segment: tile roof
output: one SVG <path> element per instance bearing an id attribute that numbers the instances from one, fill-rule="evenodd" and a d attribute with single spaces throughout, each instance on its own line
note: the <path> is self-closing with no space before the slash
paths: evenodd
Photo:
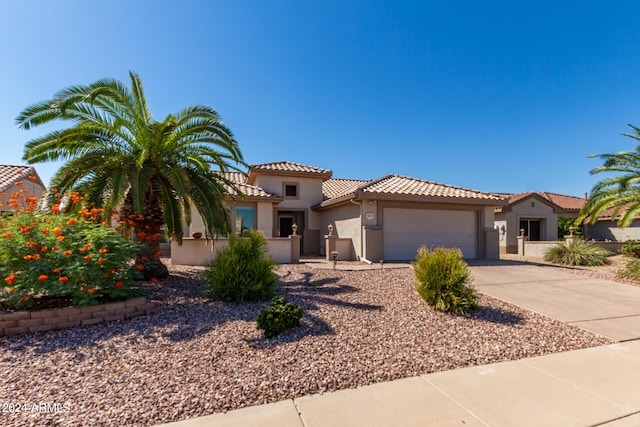
<path id="1" fill-rule="evenodd" d="M 326 199 L 318 206 L 327 206 L 344 200 L 369 195 L 374 196 L 391 196 L 421 198 L 442 198 L 464 200 L 474 200 L 492 202 L 491 204 L 501 204 L 505 201 L 500 195 L 478 191 L 399 175 L 391 174 L 375 180 L 367 181 L 336 179 L 327 180 L 323 184 L 323 192 Z"/>
<path id="2" fill-rule="evenodd" d="M 611 207 L 607 209 L 604 211 L 599 215 L 598 220 L 620 220 L 622 217 L 626 212 L 630 205 L 631 204 L 624 204 L 626 205 L 622 206 L 615 217 L 613 215 L 615 211 L 616 207 Z M 636 215 L 636 219 L 638 218 Z"/>
<path id="3" fill-rule="evenodd" d="M 233 182 L 238 189 L 248 198 L 254 198 L 274 200 L 282 199 L 281 195 L 270 193 L 257 186 L 248 184 L 246 175 L 239 172 L 228 172 L 224 174 L 226 179 Z M 230 194 L 234 192 L 231 187 L 227 185 L 224 185 Z"/>
<path id="4" fill-rule="evenodd" d="M 366 193 L 407 195 L 440 197 L 474 199 L 492 200 L 499 201 L 503 198 L 495 194 L 473 190 L 405 176 L 391 174 L 369 183 L 362 187 L 362 191 Z"/>
<path id="5" fill-rule="evenodd" d="M 529 191 L 524 193 L 512 194 L 503 194 L 502 196 L 508 198 L 508 204 L 511 205 L 532 196 L 540 198 L 548 202 L 556 207 L 566 211 L 579 211 L 587 201 L 583 198 L 547 192 L 539 192 Z"/>
<path id="6" fill-rule="evenodd" d="M 323 182 L 322 187 L 323 196 L 324 200 L 337 198 L 347 194 L 353 193 L 361 186 L 372 181 L 367 180 L 339 179 L 332 178 Z"/>
<path id="7" fill-rule="evenodd" d="M 332 171 L 327 169 L 307 165 L 286 161 L 281 161 L 277 162 L 251 165 L 248 172 L 249 175 L 248 182 L 253 183 L 256 174 L 274 174 L 288 176 L 310 176 L 321 177 L 324 179 L 330 179 L 332 175 Z"/>
<path id="8" fill-rule="evenodd" d="M 549 200 L 556 205 L 566 210 L 574 210 L 579 211 L 586 204 L 586 199 L 578 197 L 546 192 L 542 192 L 541 195 Z"/>
<path id="9" fill-rule="evenodd" d="M 0 165 L 0 192 L 4 192 L 10 188 L 15 182 L 27 179 L 31 176 L 35 176 L 35 182 L 40 184 L 44 188 L 46 187 L 38 175 L 34 167 L 21 165 Z"/>

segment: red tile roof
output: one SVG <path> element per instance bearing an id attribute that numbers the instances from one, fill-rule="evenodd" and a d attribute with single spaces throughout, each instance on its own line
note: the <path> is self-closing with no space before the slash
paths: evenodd
<path id="1" fill-rule="evenodd" d="M 255 176 L 259 174 L 266 174 L 288 176 L 303 176 L 320 177 L 324 179 L 330 179 L 332 175 L 332 171 L 327 169 L 285 161 L 279 161 L 281 162 L 276 162 L 252 165 L 249 167 L 248 178 L 249 183 L 253 184 L 255 180 Z"/>
<path id="2" fill-rule="evenodd" d="M 453 198 L 478 199 L 489 200 L 503 200 L 500 196 L 495 194 L 473 190 L 405 176 L 391 174 L 369 183 L 362 187 L 362 191 L 366 193 L 385 194 L 411 195 L 418 196 L 431 196 Z"/>
<path id="3" fill-rule="evenodd" d="M 528 192 L 513 194 L 504 194 L 502 195 L 508 199 L 508 205 L 512 205 L 531 196 L 540 198 L 555 207 L 565 211 L 579 211 L 587 201 L 583 198 L 547 192 L 536 192 L 530 191 Z"/>
<path id="4" fill-rule="evenodd" d="M 18 181 L 28 180 L 31 175 L 35 177 L 35 182 L 40 184 L 44 189 L 46 187 L 38 175 L 34 167 L 30 166 L 10 165 L 0 165 L 0 192 L 5 192 Z"/>
<path id="5" fill-rule="evenodd" d="M 399 197 L 407 197 L 413 199 L 436 198 L 442 198 L 467 201 L 472 200 L 482 200 L 490 204 L 502 204 L 504 200 L 500 195 L 478 191 L 399 175 L 391 174 L 375 180 L 369 181 L 334 179 L 323 182 L 323 191 L 325 199 L 320 206 L 328 206 L 348 199 L 366 196 Z"/>
<path id="6" fill-rule="evenodd" d="M 323 182 L 322 188 L 323 194 L 325 200 L 330 199 L 341 197 L 341 196 L 355 192 L 357 189 L 372 181 L 364 180 L 340 179 L 330 179 Z"/>
<path id="7" fill-rule="evenodd" d="M 239 172 L 229 172 L 224 174 L 225 178 L 233 182 L 236 187 L 248 198 L 252 198 L 265 199 L 274 201 L 283 199 L 282 197 L 276 194 L 270 193 L 259 187 L 254 185 L 247 184 L 247 175 Z M 233 189 L 227 185 L 225 187 L 230 194 L 234 194 Z"/>

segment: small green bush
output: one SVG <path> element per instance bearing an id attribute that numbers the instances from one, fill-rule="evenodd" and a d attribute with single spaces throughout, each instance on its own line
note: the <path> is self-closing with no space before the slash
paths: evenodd
<path id="1" fill-rule="evenodd" d="M 417 281 L 416 290 L 428 304 L 438 310 L 460 314 L 479 307 L 476 301 L 477 297 L 473 288 L 469 286 L 471 279 L 469 275 L 468 266 L 462 259 L 462 252 L 458 249 L 437 248 L 431 251 L 425 247 L 421 247 L 413 264 L 415 274 Z"/>
<path id="2" fill-rule="evenodd" d="M 262 233 L 255 231 L 250 231 L 241 237 L 230 236 L 229 246 L 220 250 L 213 261 L 209 263 L 202 275 L 202 279 L 206 285 L 205 292 L 210 298 L 225 301 L 240 303 L 245 301 L 266 300 L 274 296 L 273 286 L 276 281 L 276 277 L 272 270 L 275 263 L 269 256 L 266 248 L 267 242 Z"/>
<path id="3" fill-rule="evenodd" d="M 632 280 L 640 283 L 640 259 L 634 259 L 629 260 L 623 268 L 616 273 L 619 278 Z"/>
<path id="4" fill-rule="evenodd" d="M 579 236 L 583 235 L 582 225 L 575 226 L 575 220 L 573 219 L 558 217 L 558 237 L 561 241 L 566 236 L 571 234 L 571 227 L 573 227 L 573 234 Z"/>
<path id="5" fill-rule="evenodd" d="M 287 302 L 283 296 L 275 296 L 272 300 L 270 306 L 263 309 L 257 318 L 256 327 L 263 330 L 266 338 L 271 338 L 290 328 L 298 327 L 303 313 L 302 309 L 299 305 Z"/>
<path id="6" fill-rule="evenodd" d="M 620 249 L 620 254 L 627 256 L 636 258 L 640 258 L 640 243 L 636 241 L 627 241 Z"/>
<path id="7" fill-rule="evenodd" d="M 593 242 L 588 241 L 578 238 L 574 238 L 573 240 L 556 245 L 546 250 L 544 256 L 545 261 L 563 265 L 584 266 L 595 266 L 607 264 L 607 257 L 612 255 L 612 253 L 596 246 Z"/>

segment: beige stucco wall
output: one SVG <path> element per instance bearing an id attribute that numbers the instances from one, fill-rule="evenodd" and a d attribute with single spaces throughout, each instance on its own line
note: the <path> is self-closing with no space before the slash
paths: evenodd
<path id="1" fill-rule="evenodd" d="M 307 209 L 307 229 L 316 230 L 320 229 L 320 215 L 308 208 L 322 202 L 322 179 L 318 178 L 292 177 L 268 175 L 261 175 L 256 177 L 255 185 L 260 187 L 269 192 L 277 194 L 284 194 L 283 183 L 297 183 L 299 198 L 286 198 L 275 206 L 279 210 L 285 210 L 290 209 L 294 210 Z"/>
<path id="2" fill-rule="evenodd" d="M 191 237 L 192 233 L 197 232 L 203 233 L 205 235 L 204 231 L 205 229 L 203 221 L 197 209 L 194 205 L 191 205 L 191 222 L 190 226 L 186 226 L 186 230 L 184 232 L 184 237 Z"/>
<path id="3" fill-rule="evenodd" d="M 360 204 L 349 203 L 327 210 L 321 211 L 321 232 L 324 237 L 328 232 L 328 225 L 332 224 L 334 228 L 333 234 L 340 238 L 347 238 L 351 239 L 352 251 L 356 259 L 361 256 L 361 237 Z M 326 251 L 324 239 L 322 239 L 323 251 Z"/>
<path id="4" fill-rule="evenodd" d="M 183 265 L 206 265 L 214 258 L 216 253 L 221 249 L 228 246 L 229 239 L 223 238 L 213 240 L 184 238 L 181 246 L 174 241 L 171 242 L 171 258 L 172 264 Z M 270 256 L 278 263 L 292 263 L 291 240 L 288 238 L 268 238 L 268 248 Z"/>
<path id="5" fill-rule="evenodd" d="M 606 220 L 604 221 L 600 221 L 595 224 L 584 224 L 583 227 L 586 239 L 594 239 L 600 241 L 619 241 L 623 242 L 629 240 L 640 240 L 640 221 L 638 220 L 633 221 L 629 227 L 619 228 L 616 223 L 618 222 Z"/>
<path id="6" fill-rule="evenodd" d="M 367 226 L 363 228 L 363 243 L 362 241 L 363 250 L 362 257 L 370 261 L 374 261 L 376 262 L 384 258 L 384 246 L 383 232 L 382 228 L 377 226 L 371 227 Z"/>
<path id="7" fill-rule="evenodd" d="M 517 237 L 520 233 L 519 228 L 520 220 L 527 219 L 537 219 L 541 220 L 541 240 L 547 241 L 551 240 L 553 241 L 557 240 L 557 225 L 558 215 L 554 212 L 553 208 L 537 199 L 531 198 L 527 198 L 512 205 L 510 211 L 503 213 L 496 213 L 494 223 L 498 228 L 505 224 L 506 231 L 505 235 L 500 235 L 499 243 L 502 248 L 508 246 L 517 247 Z M 530 206 L 533 202 L 534 206 Z"/>
<path id="8" fill-rule="evenodd" d="M 0 211 L 8 211 L 13 209 L 8 206 L 8 200 L 11 199 L 13 194 L 18 193 L 22 195 L 21 199 L 25 197 L 30 197 L 34 196 L 40 201 L 41 197 L 45 190 L 41 185 L 32 181 L 28 179 L 21 180 L 22 185 L 16 186 L 14 185 L 8 188 L 4 193 L 4 195 L 0 195 Z M 21 189 L 27 191 L 20 193 Z"/>
<path id="9" fill-rule="evenodd" d="M 364 200 L 353 203 L 349 203 L 333 208 L 322 211 L 322 232 L 326 235 L 327 225 L 331 222 L 334 226 L 334 233 L 339 237 L 346 237 L 351 238 L 356 259 L 363 257 L 372 261 L 377 261 L 383 258 L 383 231 L 381 225 L 383 220 L 382 216 L 383 208 L 394 207 L 424 209 L 454 209 L 477 212 L 478 216 L 477 239 L 479 256 L 497 257 L 498 249 L 496 236 L 485 229 L 492 231 L 494 224 L 494 210 L 492 206 L 485 207 L 481 206 L 458 204 L 426 203 L 386 201 L 376 201 Z M 489 234 L 491 238 L 487 238 Z"/>
<path id="10" fill-rule="evenodd" d="M 256 220 L 257 222 L 256 229 L 262 231 L 266 237 L 272 237 L 273 225 L 274 220 L 273 217 L 273 204 L 270 202 L 257 202 Z"/>

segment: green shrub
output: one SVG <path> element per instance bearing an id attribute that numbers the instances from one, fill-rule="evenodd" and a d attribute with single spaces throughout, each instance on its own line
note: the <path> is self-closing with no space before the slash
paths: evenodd
<path id="1" fill-rule="evenodd" d="M 104 223 L 97 222 L 96 215 L 99 209 L 83 210 L 76 214 L 48 213 L 38 212 L 27 196 L 17 193 L 11 196 L 10 204 L 15 210 L 2 216 L 0 240 L 0 305 L 11 309 L 36 307 L 45 300 L 71 301 L 74 306 L 84 306 L 106 301 L 122 300 L 143 294 L 134 281 L 137 271 L 131 268 L 139 247 L 121 233 Z M 22 203 L 27 203 L 26 209 L 19 208 Z"/>
<path id="2" fill-rule="evenodd" d="M 627 279 L 635 281 L 640 283 L 640 259 L 632 259 L 627 262 L 625 266 L 616 273 L 619 278 Z"/>
<path id="3" fill-rule="evenodd" d="M 575 226 L 575 220 L 573 219 L 558 217 L 558 238 L 562 240 L 566 236 L 571 234 L 571 227 L 573 227 L 573 234 L 579 236 L 583 235 L 582 225 Z"/>
<path id="4" fill-rule="evenodd" d="M 206 285 L 205 293 L 211 298 L 226 301 L 240 303 L 244 301 L 266 300 L 274 296 L 273 286 L 276 281 L 276 277 L 272 270 L 274 263 L 268 254 L 266 248 L 267 242 L 262 233 L 255 231 L 249 231 L 242 237 L 231 236 L 228 246 L 220 250 L 213 261 L 208 265 L 202 275 L 202 279 Z"/>
<path id="5" fill-rule="evenodd" d="M 469 275 L 468 266 L 462 259 L 462 252 L 458 249 L 437 248 L 431 251 L 424 247 L 421 247 L 413 264 L 415 274 L 417 281 L 416 290 L 428 304 L 438 310 L 462 314 L 470 310 L 478 308 L 477 297 L 473 288 L 469 286 L 471 279 Z"/>
<path id="6" fill-rule="evenodd" d="M 272 300 L 270 306 L 263 309 L 257 319 L 256 328 L 264 330 L 265 337 L 271 338 L 290 328 L 298 327 L 303 313 L 302 309 L 299 305 L 287 302 L 283 296 L 275 296 Z"/>
<path id="7" fill-rule="evenodd" d="M 574 239 L 554 246 L 546 250 L 544 256 L 545 261 L 563 265 L 586 266 L 595 266 L 607 264 L 607 257 L 612 255 L 612 253 L 596 246 L 593 242 L 583 240 L 575 237 Z"/>
<path id="8" fill-rule="evenodd" d="M 627 241 L 620 249 L 620 254 L 636 258 L 640 258 L 640 243 L 636 241 Z"/>

